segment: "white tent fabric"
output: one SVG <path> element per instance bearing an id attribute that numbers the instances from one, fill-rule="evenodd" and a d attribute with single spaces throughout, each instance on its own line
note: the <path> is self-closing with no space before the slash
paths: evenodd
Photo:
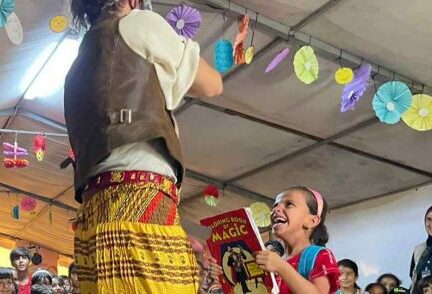
<path id="1" fill-rule="evenodd" d="M 402 122 L 394 126 L 379 124 L 371 108 L 371 100 L 375 90 L 372 84 L 354 112 L 340 113 L 339 108 L 342 87 L 333 82 L 333 76 L 339 65 L 337 48 L 342 49 L 342 61 L 351 66 L 358 66 L 349 56 L 356 56 L 381 67 L 376 76 L 378 84 L 388 79 L 394 71 L 420 89 L 432 82 L 432 59 L 427 57 L 431 45 L 430 34 L 432 5 L 428 0 L 357 1 L 353 0 L 332 0 L 258 1 L 195 0 L 187 2 L 201 11 L 203 20 L 197 39 L 202 47 L 202 55 L 208 60 L 213 60 L 213 44 L 220 38 L 234 39 L 238 30 L 237 19 L 240 13 L 248 13 L 253 21 L 258 11 L 258 20 L 254 40 L 257 55 L 252 64 L 238 66 L 225 76 L 225 89 L 222 96 L 207 101 L 188 97 L 177 112 L 188 176 L 182 188 L 182 217 L 198 224 L 200 218 L 261 201 L 271 204 L 276 193 L 292 185 L 307 185 L 324 192 L 331 209 L 419 186 L 432 181 L 432 162 L 429 157 L 432 146 L 432 132 L 416 132 Z M 73 197 L 73 176 L 71 168 L 60 170 L 59 163 L 68 156 L 68 138 L 49 139 L 46 157 L 41 163 L 29 155 L 30 167 L 23 169 L 0 169 L 0 232 L 5 235 L 25 239 L 67 255 L 73 253 L 73 234 L 69 222 L 78 206 Z M 68 1 L 47 0 L 43 3 L 27 0 L 16 2 L 16 12 L 24 27 L 24 42 L 17 46 L 9 41 L 4 29 L 0 29 L 0 128 L 65 133 L 62 91 L 32 100 L 24 100 L 23 96 L 39 70 L 31 70 L 32 65 L 47 47 L 65 38 L 67 33 L 55 34 L 48 29 L 49 18 L 67 11 Z M 303 84 L 293 75 L 292 62 L 293 52 L 309 38 L 316 50 L 320 65 L 319 80 L 309 86 Z M 11 217 L 11 207 L 25 196 L 37 197 L 39 203 L 35 213 L 23 213 L 18 221 Z M 201 194 L 207 183 L 217 184 L 225 191 L 218 207 L 210 208 L 203 201 Z M 290 58 L 269 74 L 264 74 L 264 69 L 276 53 L 287 46 L 291 48 Z M 174 1 L 153 1 L 153 9 L 164 16 L 178 2 Z M 32 151 L 32 136 L 18 135 L 18 143 Z M 13 142 L 14 134 L 2 134 L 0 142 Z M 223 9 L 227 10 L 227 22 L 223 31 Z M 284 41 L 290 28 L 292 36 L 288 42 Z M 49 220 L 50 210 L 53 222 Z"/>

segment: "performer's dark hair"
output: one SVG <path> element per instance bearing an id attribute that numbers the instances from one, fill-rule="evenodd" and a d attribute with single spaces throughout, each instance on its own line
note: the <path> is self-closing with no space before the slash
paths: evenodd
<path id="1" fill-rule="evenodd" d="M 117 9 L 117 5 L 120 0 L 72 0 L 71 5 L 71 9 L 73 17 L 73 23 L 75 27 L 79 29 L 83 28 L 86 29 L 94 23 L 96 19 L 100 16 L 103 10 L 107 10 L 109 12 L 113 12 Z"/>

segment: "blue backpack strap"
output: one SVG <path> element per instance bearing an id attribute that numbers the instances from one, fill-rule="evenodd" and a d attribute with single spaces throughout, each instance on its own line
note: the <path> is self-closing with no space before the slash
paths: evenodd
<path id="1" fill-rule="evenodd" d="M 316 259 L 318 255 L 325 247 L 318 246 L 314 245 L 307 247 L 301 254 L 298 268 L 298 272 L 306 279 L 309 279 L 309 276 L 315 264 Z"/>

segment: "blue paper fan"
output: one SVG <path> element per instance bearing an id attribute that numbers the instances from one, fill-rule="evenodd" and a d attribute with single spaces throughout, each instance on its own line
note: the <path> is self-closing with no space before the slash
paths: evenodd
<path id="1" fill-rule="evenodd" d="M 2 27 L 6 24 L 8 16 L 14 11 L 15 7 L 15 1 L 13 0 L 0 0 L 0 27 Z"/>
<path id="2" fill-rule="evenodd" d="M 380 86 L 372 101 L 372 105 L 376 115 L 381 122 L 388 124 L 393 124 L 397 123 L 400 119 L 402 114 L 410 107 L 412 100 L 412 95 L 407 85 L 401 82 L 397 81 L 391 81 L 393 82 L 388 82 Z"/>

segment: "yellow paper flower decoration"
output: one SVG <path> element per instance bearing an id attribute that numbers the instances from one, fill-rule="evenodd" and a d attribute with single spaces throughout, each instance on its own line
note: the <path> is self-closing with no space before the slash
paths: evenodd
<path id="1" fill-rule="evenodd" d="M 293 64 L 295 73 L 299 80 L 306 84 L 310 84 L 318 79 L 319 67 L 317 58 L 312 47 L 308 46 L 303 46 L 295 53 Z"/>
<path id="2" fill-rule="evenodd" d="M 428 95 L 424 94 L 413 95 L 411 105 L 406 112 L 404 112 L 402 116 L 402 120 L 410 127 L 416 130 L 421 131 L 425 131 L 432 130 L 432 97 Z"/>
<path id="3" fill-rule="evenodd" d="M 270 209 L 265 203 L 261 202 L 256 202 L 249 206 L 251 210 L 253 219 L 258 227 L 266 227 L 270 226 L 271 222 L 270 217 L 271 210 Z"/>
<path id="4" fill-rule="evenodd" d="M 66 16 L 62 15 L 58 15 L 56 16 L 55 16 L 50 19 L 49 26 L 52 31 L 56 33 L 58 33 L 62 32 L 66 30 L 69 24 L 69 22 Z"/>
<path id="5" fill-rule="evenodd" d="M 345 85 L 349 83 L 353 80 L 354 76 L 354 73 L 352 69 L 347 67 L 340 67 L 336 72 L 334 77 L 336 82 L 337 83 L 341 85 Z"/>

